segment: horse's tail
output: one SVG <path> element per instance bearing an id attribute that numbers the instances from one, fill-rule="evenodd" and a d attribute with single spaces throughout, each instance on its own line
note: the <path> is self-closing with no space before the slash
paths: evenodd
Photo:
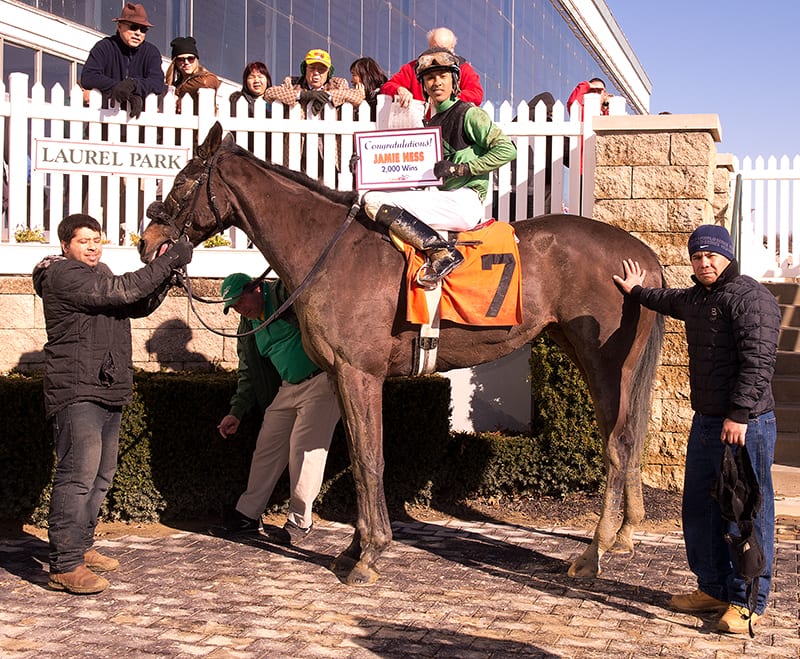
<path id="1" fill-rule="evenodd" d="M 647 424 L 650 417 L 650 410 L 652 387 L 659 361 L 662 347 L 665 329 L 664 315 L 658 313 L 651 329 L 645 348 L 634 369 L 631 385 L 631 397 L 629 417 L 632 422 L 633 437 L 644 437 L 647 430 Z"/>

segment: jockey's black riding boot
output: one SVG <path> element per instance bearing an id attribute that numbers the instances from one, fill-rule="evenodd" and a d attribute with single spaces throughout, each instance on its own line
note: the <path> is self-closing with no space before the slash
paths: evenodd
<path id="1" fill-rule="evenodd" d="M 429 262 L 420 269 L 417 279 L 421 286 L 432 288 L 443 278 L 451 272 L 463 262 L 464 258 L 460 252 L 426 224 L 404 209 L 384 204 L 378 210 L 375 217 L 375 221 L 387 227 L 389 231 L 410 245 L 425 252 Z"/>

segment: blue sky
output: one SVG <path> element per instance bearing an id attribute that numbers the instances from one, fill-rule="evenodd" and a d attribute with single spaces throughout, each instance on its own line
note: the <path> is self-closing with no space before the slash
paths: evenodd
<path id="1" fill-rule="evenodd" d="M 608 5 L 652 83 L 650 113 L 667 111 L 677 114 L 712 113 L 719 115 L 722 128 L 722 143 L 717 145 L 718 150 L 739 156 L 800 155 L 800 55 L 800 2 L 796 0 L 762 0 L 758 2 L 738 0 L 607 0 Z"/>

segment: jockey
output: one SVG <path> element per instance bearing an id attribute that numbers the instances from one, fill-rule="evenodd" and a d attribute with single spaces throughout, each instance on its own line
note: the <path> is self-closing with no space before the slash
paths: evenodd
<path id="1" fill-rule="evenodd" d="M 484 219 L 484 203 L 489 187 L 489 173 L 516 157 L 516 149 L 510 138 L 503 133 L 484 110 L 470 103 L 458 99 L 459 61 L 448 49 L 432 47 L 421 54 L 416 62 L 416 73 L 425 93 L 437 112 L 425 125 L 441 126 L 444 159 L 434 165 L 434 175 L 445 180 L 442 185 L 422 189 L 398 191 L 369 191 L 362 198 L 365 213 L 406 243 L 426 253 L 429 262 L 419 271 L 418 282 L 425 287 L 431 288 L 464 261 L 462 254 L 436 231 L 465 231 L 473 228 Z"/>

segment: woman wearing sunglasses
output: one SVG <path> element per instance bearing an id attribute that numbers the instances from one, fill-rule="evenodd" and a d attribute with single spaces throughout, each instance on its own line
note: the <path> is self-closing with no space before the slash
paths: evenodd
<path id="1" fill-rule="evenodd" d="M 182 100 L 187 93 L 193 98 L 196 112 L 198 99 L 198 90 L 202 88 L 218 89 L 220 85 L 220 79 L 200 64 L 197 46 L 194 38 L 189 36 L 176 38 L 171 41 L 172 55 L 172 60 L 167 70 L 165 78 L 167 84 L 175 87 L 176 103 L 176 109 L 180 114 Z"/>

